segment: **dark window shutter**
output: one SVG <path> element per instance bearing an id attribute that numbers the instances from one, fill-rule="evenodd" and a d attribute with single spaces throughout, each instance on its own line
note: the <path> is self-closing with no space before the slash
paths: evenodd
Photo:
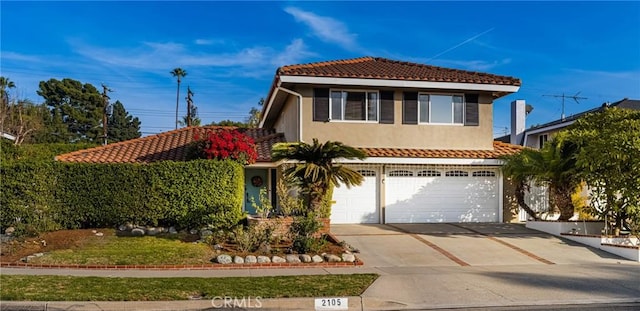
<path id="1" fill-rule="evenodd" d="M 394 124 L 394 91 L 380 91 L 380 123 L 385 124 Z"/>
<path id="2" fill-rule="evenodd" d="M 478 98 L 479 98 L 478 94 L 465 94 L 465 119 L 464 126 L 479 126 L 479 107 Z"/>
<path id="3" fill-rule="evenodd" d="M 325 122 L 329 120 L 329 88 L 314 88 L 313 111 L 313 121 L 318 121 Z"/>
<path id="4" fill-rule="evenodd" d="M 418 93 L 416 92 L 404 92 L 403 107 L 403 124 L 418 124 L 418 99 L 417 101 Z"/>

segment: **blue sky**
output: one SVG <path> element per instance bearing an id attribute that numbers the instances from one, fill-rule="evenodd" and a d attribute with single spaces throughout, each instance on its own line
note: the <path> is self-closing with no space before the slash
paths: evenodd
<path id="1" fill-rule="evenodd" d="M 562 108 L 562 99 L 543 95 L 578 95 L 586 98 L 577 103 L 571 99 L 565 100 L 565 114 L 569 115 L 626 97 L 640 100 L 640 2 L 226 2 L 169 2 L 157 1 L 135 2 L 17 2 L 1 1 L 0 73 L 17 83 L 13 95 L 40 103 L 44 100 L 36 94 L 39 82 L 53 78 L 70 78 L 99 87 L 104 83 L 114 91 L 110 94 L 112 101 L 120 100 L 131 114 L 141 118 L 143 135 L 174 129 L 176 80 L 168 73 L 175 67 L 184 68 L 188 74 L 182 81 L 180 116 L 186 112 L 185 94 L 188 85 L 195 94 L 194 100 L 204 124 L 225 119 L 243 120 L 262 97 L 266 96 L 277 67 L 282 65 L 369 56 L 373 56 L 518 77 L 524 82 L 519 92 L 497 100 L 494 107 L 494 135 L 502 135 L 509 128 L 509 103 L 515 99 L 524 99 L 535 108 L 527 120 L 528 126 L 559 119 Z"/>

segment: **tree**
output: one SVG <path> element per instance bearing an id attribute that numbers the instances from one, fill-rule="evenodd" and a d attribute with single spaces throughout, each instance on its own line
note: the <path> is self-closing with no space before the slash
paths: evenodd
<path id="1" fill-rule="evenodd" d="M 568 130 L 569 139 L 578 145 L 579 150 L 576 156 L 576 164 L 580 175 L 591 189 L 592 201 L 601 216 L 612 217 L 615 221 L 615 228 L 623 229 L 629 225 L 635 225 L 637 231 L 640 219 L 640 111 L 626 110 L 613 107 L 609 107 L 597 112 L 589 114 L 577 120 Z"/>
<path id="2" fill-rule="evenodd" d="M 179 68 L 175 68 L 170 72 L 172 76 L 176 77 L 177 79 L 177 85 L 176 106 L 176 124 L 175 126 L 177 130 L 178 124 L 178 118 L 179 98 L 180 88 L 181 78 L 185 77 L 187 74 L 186 70 L 182 70 L 184 69 L 177 67 Z"/>
<path id="3" fill-rule="evenodd" d="M 8 78 L 0 75 L 0 131 L 4 131 L 4 122 L 7 114 L 7 110 L 9 105 L 9 98 L 7 89 L 15 88 L 16 87 L 15 83 Z"/>
<path id="4" fill-rule="evenodd" d="M 201 120 L 198 116 L 198 110 L 196 106 L 195 105 L 191 105 L 190 110 L 191 108 L 191 113 L 182 117 L 182 120 L 178 121 L 180 125 L 185 126 L 188 124 L 188 119 L 190 116 L 191 120 L 191 126 L 200 126 L 202 121 Z M 217 125 L 213 123 L 212 123 L 211 125 Z"/>
<path id="5" fill-rule="evenodd" d="M 548 184 L 549 192 L 549 204 L 556 211 L 560 212 L 559 220 L 567 220 L 573 217 L 575 208 L 571 197 L 582 180 L 576 174 L 576 164 L 575 155 L 577 151 L 577 145 L 566 138 L 565 134 L 560 133 L 540 150 L 524 149 L 519 154 L 504 158 L 506 162 L 503 168 L 505 175 L 512 178 L 516 184 L 516 198 L 519 204 L 529 214 L 535 214 L 524 202 L 524 193 L 531 181 L 540 184 Z"/>
<path id="6" fill-rule="evenodd" d="M 25 142 L 31 142 L 35 134 L 44 129 L 44 118 L 42 118 L 48 114 L 48 109 L 43 105 L 36 105 L 32 102 L 26 99 L 11 103 L 5 107 L 3 118 L 3 130 L 15 136 L 14 144 L 19 145 Z"/>
<path id="7" fill-rule="evenodd" d="M 247 127 L 252 128 L 257 128 L 259 125 L 261 117 L 261 113 L 262 109 L 261 108 L 264 104 L 264 98 L 261 98 L 258 103 L 259 108 L 253 107 L 251 108 L 249 112 L 249 116 L 246 121 Z"/>
<path id="8" fill-rule="evenodd" d="M 363 182 L 363 175 L 345 166 L 334 163 L 338 159 L 363 159 L 367 156 L 363 151 L 337 142 L 328 141 L 320 144 L 317 139 L 313 139 L 313 143 L 309 144 L 302 142 L 275 144 L 272 149 L 272 161 L 287 160 L 297 161 L 283 171 L 284 177 L 298 186 L 305 197 L 308 212 L 316 213 L 320 209 L 330 190 L 334 186 L 339 187 L 341 183 L 347 187 L 359 185 Z"/>
<path id="9" fill-rule="evenodd" d="M 116 101 L 113 105 L 112 112 L 107 121 L 108 139 L 113 142 L 123 141 L 141 137 L 140 127 L 141 123 L 138 118 L 132 116 L 125 110 L 124 106 L 120 101 Z"/>
<path id="10" fill-rule="evenodd" d="M 217 122 L 212 122 L 208 125 L 217 126 L 225 126 L 242 128 L 246 128 L 248 127 L 247 123 L 239 121 L 234 121 L 230 120 L 226 119 L 228 120 L 224 120 Z"/>
<path id="11" fill-rule="evenodd" d="M 57 130 L 54 135 L 58 137 L 58 142 L 93 141 L 98 141 L 102 135 L 101 123 L 104 105 L 102 96 L 96 88 L 90 84 L 83 84 L 79 81 L 67 78 L 60 81 L 55 79 L 51 79 L 47 81 L 41 81 L 37 93 L 45 99 L 45 103 L 51 110 L 52 119 L 49 120 L 49 124 Z M 59 125 L 64 123 L 64 127 Z"/>

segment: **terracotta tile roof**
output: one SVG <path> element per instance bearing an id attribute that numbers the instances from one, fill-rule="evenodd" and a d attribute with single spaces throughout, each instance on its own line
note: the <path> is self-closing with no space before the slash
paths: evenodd
<path id="1" fill-rule="evenodd" d="M 405 80 L 439 82 L 464 83 L 491 84 L 517 86 L 521 85 L 520 79 L 507 76 L 501 76 L 492 74 L 439 67 L 415 63 L 392 60 L 376 57 L 363 57 L 359 58 L 284 66 L 278 69 L 277 75 L 307 76 L 341 78 L 385 79 L 394 80 Z"/>
<path id="2" fill-rule="evenodd" d="M 207 126 L 205 127 L 189 127 L 154 135 L 107 145 L 73 152 L 57 156 L 56 160 L 64 162 L 91 163 L 147 163 L 170 160 L 175 161 L 186 161 L 187 145 L 194 140 L 194 135 L 199 132 L 205 129 L 228 128 L 232 127 L 223 127 Z M 284 135 L 273 130 L 261 129 L 246 129 L 245 134 L 253 138 L 256 144 L 258 153 L 258 162 L 270 162 L 270 154 L 272 145 L 278 142 L 284 142 Z"/>
<path id="3" fill-rule="evenodd" d="M 493 141 L 493 150 L 444 150 L 422 149 L 410 149 L 388 148 L 361 148 L 370 157 L 388 157 L 411 158 L 452 158 L 475 159 L 496 159 L 501 156 L 513 154 L 519 152 L 522 148 L 521 146 L 513 145 L 497 141 Z"/>

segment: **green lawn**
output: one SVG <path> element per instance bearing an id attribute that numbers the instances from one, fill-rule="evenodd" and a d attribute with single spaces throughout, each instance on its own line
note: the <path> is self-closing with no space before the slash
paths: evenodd
<path id="1" fill-rule="evenodd" d="M 87 240 L 79 247 L 73 249 L 59 250 L 48 253 L 44 256 L 31 260 L 30 263 L 39 264 L 71 264 L 94 265 L 160 265 L 183 264 L 198 264 L 209 263 L 215 255 L 211 247 L 203 243 L 197 243 L 183 242 L 177 239 L 147 236 L 141 237 L 122 237 L 106 234 L 102 237 L 92 237 Z"/>
<path id="2" fill-rule="evenodd" d="M 206 300 L 221 296 L 274 298 L 293 297 L 345 296 L 358 296 L 379 276 L 372 274 L 354 274 L 352 275 L 319 275 L 231 278 L 114 278 L 92 277 L 0 275 L 0 300 L 41 301 L 143 301 L 186 300 L 192 297 L 201 297 Z"/>

